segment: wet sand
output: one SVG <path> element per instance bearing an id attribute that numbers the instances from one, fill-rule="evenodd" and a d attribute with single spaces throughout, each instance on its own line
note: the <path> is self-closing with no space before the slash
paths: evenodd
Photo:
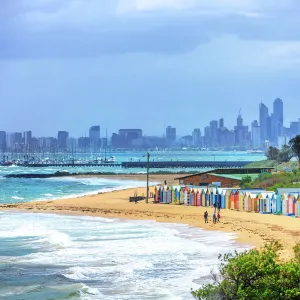
<path id="1" fill-rule="evenodd" d="M 144 200 L 136 204 L 128 201 L 129 197 L 136 193 L 139 195 L 146 195 L 146 188 L 136 188 L 125 190 L 112 192 L 95 195 L 69 199 L 12 204 L 8 205 L 1 205 L 0 209 L 10 209 L 25 211 L 48 213 L 96 216 L 138 220 L 155 220 L 159 222 L 178 223 L 183 223 L 209 230 L 214 230 L 235 233 L 238 242 L 259 247 L 271 240 L 278 240 L 283 244 L 284 248 L 281 254 L 282 258 L 287 258 L 293 255 L 293 247 L 296 243 L 300 243 L 300 219 L 283 216 L 271 215 L 266 215 L 228 210 L 222 210 L 220 223 L 213 224 L 212 220 L 213 208 L 208 208 L 166 204 L 154 204 L 151 198 L 147 205 Z M 150 175 L 150 181 L 155 182 L 164 182 L 166 179 L 168 184 L 179 184 L 173 179 L 180 175 Z M 138 180 L 145 180 L 145 175 L 125 175 L 99 176 L 96 177 L 106 178 Z M 203 215 L 206 209 L 209 214 L 209 223 L 205 225 Z M 154 188 L 150 186 L 150 192 L 153 192 Z"/>

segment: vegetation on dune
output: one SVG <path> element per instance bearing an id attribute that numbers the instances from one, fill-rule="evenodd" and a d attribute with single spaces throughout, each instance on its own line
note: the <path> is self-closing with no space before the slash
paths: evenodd
<path id="1" fill-rule="evenodd" d="M 241 253 L 228 254 L 219 256 L 220 261 L 219 272 L 217 273 L 212 272 L 212 283 L 203 286 L 198 290 L 191 292 L 195 299 L 202 300 L 231 300 L 248 299 L 285 300 L 300 299 L 300 243 L 294 247 L 295 257 L 289 260 L 283 262 L 279 260 L 279 250 L 283 247 L 277 242 L 272 242 L 264 247 L 261 251 L 254 249 Z"/>
<path id="2" fill-rule="evenodd" d="M 243 188 L 262 188 L 274 191 L 278 188 L 299 188 L 300 191 L 300 172 L 296 161 L 291 161 L 291 159 L 294 155 L 298 160 L 299 167 L 300 165 L 300 135 L 298 135 L 289 142 L 289 146 L 285 144 L 280 150 L 275 147 L 269 147 L 266 155 L 268 159 L 264 161 L 256 162 L 250 164 L 246 167 L 266 167 L 264 168 L 274 167 L 277 173 L 269 174 L 261 174 L 256 180 L 252 180 L 250 176 L 246 176 L 242 178 L 240 185 Z"/>
<path id="3" fill-rule="evenodd" d="M 263 188 L 267 190 L 274 191 L 278 188 L 299 188 L 299 192 L 300 190 L 300 169 L 296 169 L 292 172 L 280 172 L 272 174 L 267 173 L 259 175 L 255 180 L 252 180 L 250 176 L 246 176 L 242 178 L 240 185 L 241 188 Z"/>

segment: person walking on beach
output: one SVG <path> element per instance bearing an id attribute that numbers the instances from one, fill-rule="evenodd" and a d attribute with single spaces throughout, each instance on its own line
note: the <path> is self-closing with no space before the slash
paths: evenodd
<path id="1" fill-rule="evenodd" d="M 214 211 L 213 218 L 213 223 L 216 224 L 217 218 L 215 213 Z"/>
<path id="2" fill-rule="evenodd" d="M 208 213 L 206 210 L 204 214 L 205 223 L 208 223 Z"/>
<path id="3" fill-rule="evenodd" d="M 218 211 L 217 216 L 217 222 L 220 222 L 220 213 Z"/>

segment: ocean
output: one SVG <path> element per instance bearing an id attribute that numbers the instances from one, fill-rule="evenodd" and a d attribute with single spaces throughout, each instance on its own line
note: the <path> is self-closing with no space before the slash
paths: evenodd
<path id="1" fill-rule="evenodd" d="M 218 253 L 245 249 L 235 242 L 234 235 L 220 232 L 210 232 L 180 224 L 163 224 L 147 221 L 136 221 L 87 217 L 0 211 L 0 299 L 14 300 L 67 299 L 192 299 L 190 291 L 209 281 L 210 270 L 218 265 Z M 0 167 L 0 203 L 26 202 L 36 200 L 49 200 L 72 197 L 134 187 L 144 186 L 145 182 L 126 180 L 91 178 L 65 178 L 31 179 L 3 178 L 5 174 L 20 173 L 53 173 L 57 171 L 86 172 L 145 173 L 145 169 L 121 169 L 108 167 L 68 168 L 23 168 L 22 167 Z M 174 158 L 189 160 L 211 160 L 211 154 L 217 160 L 260 160 L 265 158 L 260 155 L 249 155 L 245 153 L 201 153 L 189 153 L 157 154 L 156 159 Z M 119 156 L 122 161 L 141 158 L 143 153 L 126 153 Z"/>
<path id="2" fill-rule="evenodd" d="M 6 212 L 0 212 L 0 299 L 13 300 L 28 299 L 32 300 L 51 299 L 182 299 L 193 299 L 190 293 L 191 288 L 196 289 L 202 284 L 210 281 L 210 270 L 217 267 L 218 262 L 217 257 L 219 253 L 226 253 L 235 249 L 240 250 L 244 249 L 233 241 L 234 235 L 218 232 L 210 232 L 177 224 L 164 224 L 148 221 L 129 221 L 92 217 L 64 216 L 60 215 Z"/>

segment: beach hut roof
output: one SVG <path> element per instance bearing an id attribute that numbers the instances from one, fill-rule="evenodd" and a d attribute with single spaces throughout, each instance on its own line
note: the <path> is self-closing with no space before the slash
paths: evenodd
<path id="1" fill-rule="evenodd" d="M 300 188 L 277 188 L 276 191 L 277 194 L 284 194 L 282 193 L 291 194 L 300 194 Z"/>

